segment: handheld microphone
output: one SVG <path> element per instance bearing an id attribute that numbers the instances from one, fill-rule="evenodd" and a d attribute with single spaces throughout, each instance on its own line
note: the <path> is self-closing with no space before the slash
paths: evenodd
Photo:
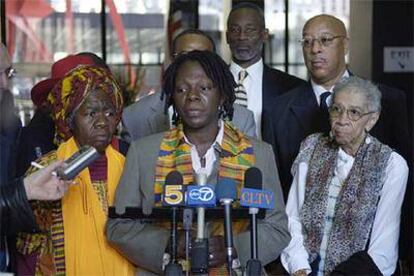
<path id="1" fill-rule="evenodd" d="M 184 196 L 182 191 L 183 185 L 183 178 L 181 174 L 177 171 L 171 171 L 167 176 L 165 181 L 163 197 L 163 205 L 171 206 L 171 216 L 170 249 L 171 259 L 170 263 L 166 266 L 165 271 L 165 275 L 182 275 L 182 269 L 181 265 L 177 261 L 177 206 L 181 205 L 184 201 Z"/>
<path id="2" fill-rule="evenodd" d="M 85 145 L 80 148 L 78 152 L 74 153 L 71 157 L 64 161 L 66 165 L 56 170 L 57 175 L 60 179 L 65 180 L 70 180 L 74 178 L 84 169 L 100 157 L 100 155 L 97 150 L 93 147 L 88 145 Z"/>
<path id="3" fill-rule="evenodd" d="M 218 200 L 224 208 L 225 216 L 224 222 L 225 236 L 225 243 L 227 259 L 228 267 L 229 274 L 232 275 L 233 246 L 232 220 L 231 215 L 232 206 L 232 202 L 237 198 L 237 185 L 235 181 L 230 179 L 225 178 L 217 183 L 216 188 L 216 195 Z"/>
<path id="4" fill-rule="evenodd" d="M 262 175 L 261 170 L 255 167 L 252 167 L 246 170 L 244 180 L 244 188 L 241 193 L 241 204 L 243 204 L 242 202 L 246 201 L 245 206 L 253 206 L 249 208 L 250 220 L 250 230 L 251 252 L 251 259 L 247 262 L 246 273 L 248 275 L 262 275 L 262 266 L 260 261 L 258 258 L 258 251 L 257 228 L 257 215 L 259 211 L 258 207 L 248 203 L 250 202 L 245 198 L 251 199 L 253 198 L 252 193 L 247 190 L 254 190 L 253 192 L 260 194 L 262 187 Z"/>
<path id="5" fill-rule="evenodd" d="M 209 251 L 208 240 L 205 236 L 205 207 L 197 207 L 197 229 L 196 238 L 191 249 L 191 272 L 197 274 L 201 274 L 208 273 L 208 269 Z M 200 189 L 206 188 L 207 175 L 204 171 L 197 174 L 197 184 L 202 187 Z M 190 189 L 188 192 L 188 201 L 191 201 L 192 194 L 196 194 Z"/>

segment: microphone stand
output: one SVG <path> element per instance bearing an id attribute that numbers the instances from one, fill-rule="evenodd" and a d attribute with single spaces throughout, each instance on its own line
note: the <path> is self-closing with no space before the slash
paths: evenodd
<path id="1" fill-rule="evenodd" d="M 258 208 L 251 208 L 250 207 L 249 212 L 251 215 L 250 220 L 251 232 L 250 230 L 251 250 L 251 259 L 247 262 L 246 269 L 246 274 L 247 276 L 251 276 L 262 275 L 262 265 L 259 259 L 258 258 L 258 251 L 257 230 L 257 219 L 256 214 L 259 212 Z"/>
<path id="2" fill-rule="evenodd" d="M 183 212 L 183 228 L 185 232 L 185 259 L 186 257 L 185 266 L 185 272 L 186 276 L 190 276 L 190 232 L 192 227 L 193 211 L 191 208 L 185 208 Z"/>
<path id="3" fill-rule="evenodd" d="M 182 274 L 182 269 L 181 265 L 177 262 L 177 207 L 172 207 L 171 222 L 171 230 L 170 235 L 171 247 L 170 252 L 171 250 L 171 259 L 168 265 L 166 266 L 165 271 L 165 275 L 168 276 L 181 276 Z"/>
<path id="4" fill-rule="evenodd" d="M 233 275 L 232 271 L 233 251 L 233 242 L 232 227 L 231 210 L 231 206 L 233 199 L 222 199 L 221 202 L 224 206 L 225 212 L 224 226 L 225 232 L 225 241 L 227 260 L 228 269 L 229 275 Z"/>
<path id="5" fill-rule="evenodd" d="M 193 244 L 191 251 L 191 272 L 194 274 L 208 274 L 209 256 L 209 251 L 208 238 L 205 238 L 205 207 L 197 207 L 197 231 L 196 238 Z M 202 186 L 206 185 L 207 179 L 207 175 L 203 172 L 197 173 L 197 179 L 198 185 Z"/>

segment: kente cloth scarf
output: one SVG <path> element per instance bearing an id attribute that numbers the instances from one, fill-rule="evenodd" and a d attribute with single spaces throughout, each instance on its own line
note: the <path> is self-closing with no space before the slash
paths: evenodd
<path id="1" fill-rule="evenodd" d="M 105 234 L 105 227 L 107 216 L 103 206 L 113 205 L 115 190 L 122 172 L 125 160 L 124 156 L 112 148 L 112 146 L 108 146 L 105 152 L 108 161 L 107 172 L 107 204 L 102 204 L 96 191 L 92 185 L 89 170 L 85 169 L 75 178 L 76 184 L 71 186 L 61 201 L 48 202 L 42 206 L 43 202 L 34 202 L 34 212 L 38 223 L 43 232 L 39 234 L 21 234 L 18 243 L 19 252 L 26 255 L 34 253 L 39 253 L 36 265 L 36 274 L 41 275 L 47 274 L 62 275 L 134 275 L 136 268 L 108 244 Z M 61 144 L 55 154 L 56 159 L 65 160 L 78 150 L 76 141 L 72 138 Z"/>
<path id="2" fill-rule="evenodd" d="M 154 191 L 156 204 L 159 204 L 160 197 L 163 191 L 165 179 L 169 172 L 176 170 L 182 174 L 184 185 L 188 185 L 194 181 L 191 156 L 191 146 L 185 142 L 183 127 L 181 123 L 178 127 L 165 132 L 164 137 L 161 142 L 158 160 L 157 159 Z M 249 139 L 227 122 L 224 122 L 224 132 L 219 163 L 219 178 L 229 178 L 237 182 L 238 192 L 243 185 L 244 177 L 244 171 L 255 164 L 255 158 L 252 145 Z"/>
<path id="3" fill-rule="evenodd" d="M 368 135 L 366 141 L 359 148 L 352 167 L 344 183 L 338 196 L 326 253 L 324 274 L 328 274 L 340 263 L 346 260 L 355 253 L 366 249 L 367 244 L 375 216 L 379 198 L 384 182 L 386 167 L 392 151 L 389 147 L 381 143 L 373 137 Z M 310 256 L 309 263 L 313 262 L 318 256 L 326 220 L 325 215 L 327 205 L 329 186 L 334 176 L 338 151 L 338 145 L 328 137 L 320 133 L 311 135 L 302 143 L 300 152 L 292 167 L 295 174 L 300 162 L 308 163 L 308 172 L 306 180 L 305 199 L 300 214 L 303 230 L 305 246 Z"/>
<path id="4" fill-rule="evenodd" d="M 72 113 L 79 108 L 88 94 L 94 91 L 103 91 L 108 94 L 115 108 L 116 112 L 117 124 L 122 116 L 123 102 L 122 91 L 112 75 L 109 71 L 103 68 L 90 65 L 80 65 L 66 74 L 64 78 L 57 83 L 49 94 L 47 100 L 52 109 L 51 114 L 56 126 L 55 142 L 58 146 L 60 142 L 68 140 L 72 136 L 71 129 L 69 124 L 70 120 L 68 120 Z"/>
<path id="5" fill-rule="evenodd" d="M 194 182 L 194 175 L 192 167 L 191 152 L 191 146 L 185 142 L 182 123 L 177 127 L 166 132 L 160 146 L 159 156 L 157 162 L 154 188 L 155 200 L 155 205 L 160 206 L 165 179 L 169 172 L 176 170 L 183 175 L 183 184 L 187 185 Z M 225 178 L 229 178 L 233 180 L 237 183 L 238 195 L 240 195 L 240 190 L 243 186 L 244 178 L 244 172 L 249 168 L 255 165 L 255 157 L 251 141 L 243 134 L 229 123 L 225 121 L 224 126 L 224 132 L 219 160 L 219 179 Z M 237 234 L 247 229 L 248 224 L 248 220 L 238 220 L 233 225 L 233 232 Z M 211 235 L 224 235 L 222 220 L 213 222 Z M 225 266 L 217 269 L 211 269 L 209 275 L 228 275 Z M 237 207 L 237 203 L 233 203 L 233 207 Z M 168 224 L 160 225 L 168 228 Z"/>

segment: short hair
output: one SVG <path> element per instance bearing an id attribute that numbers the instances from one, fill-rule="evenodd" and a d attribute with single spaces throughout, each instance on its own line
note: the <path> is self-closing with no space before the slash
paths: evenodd
<path id="1" fill-rule="evenodd" d="M 381 112 L 381 99 L 382 95 L 378 87 L 371 82 L 360 78 L 355 76 L 351 76 L 342 80 L 337 84 L 335 86 L 333 90 L 333 98 L 338 93 L 343 90 L 348 90 L 351 92 L 361 94 L 365 96 L 366 102 L 369 112 Z"/>
<path id="2" fill-rule="evenodd" d="M 227 26 L 228 26 L 231 15 L 236 11 L 240 9 L 251 9 L 257 12 L 260 18 L 261 24 L 262 22 L 262 27 L 265 28 L 265 18 L 263 10 L 258 6 L 257 5 L 250 2 L 242 2 L 240 3 L 235 5 L 231 10 L 228 16 L 227 22 Z"/>
<path id="3" fill-rule="evenodd" d="M 195 29 L 186 29 L 180 33 L 173 39 L 172 46 L 172 53 L 175 53 L 176 48 L 178 39 L 186 35 L 191 34 L 203 36 L 209 40 L 213 46 L 213 52 L 216 53 L 216 48 L 214 40 L 205 32 L 201 30 Z"/>
<path id="4" fill-rule="evenodd" d="M 179 70 L 182 65 L 187 62 L 192 61 L 199 63 L 205 72 L 207 76 L 213 83 L 224 100 L 220 116 L 226 117 L 232 119 L 234 110 L 233 108 L 233 104 L 235 100 L 235 92 L 236 84 L 227 64 L 223 61 L 221 57 L 214 53 L 209 51 L 201 51 L 196 50 L 179 55 L 167 69 L 164 76 L 161 98 L 162 100 L 166 96 L 164 113 L 167 114 L 169 106 L 173 105 L 174 110 L 173 113 L 173 122 L 176 126 L 179 120 L 179 116 L 173 104 L 173 94 L 175 89 L 176 79 Z"/>

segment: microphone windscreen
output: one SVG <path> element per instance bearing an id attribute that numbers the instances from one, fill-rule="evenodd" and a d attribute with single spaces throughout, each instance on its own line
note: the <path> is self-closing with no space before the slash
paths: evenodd
<path id="1" fill-rule="evenodd" d="M 237 185 L 235 181 L 231 179 L 226 178 L 222 178 L 216 185 L 215 190 L 217 200 L 226 199 L 236 199 L 237 197 Z"/>
<path id="2" fill-rule="evenodd" d="M 172 171 L 166 176 L 165 185 L 182 185 L 183 183 L 183 178 L 181 174 L 177 171 Z"/>
<path id="3" fill-rule="evenodd" d="M 262 174 L 260 170 L 256 167 L 249 167 L 245 172 L 244 184 L 244 188 L 248 188 L 260 190 L 262 189 Z"/>

